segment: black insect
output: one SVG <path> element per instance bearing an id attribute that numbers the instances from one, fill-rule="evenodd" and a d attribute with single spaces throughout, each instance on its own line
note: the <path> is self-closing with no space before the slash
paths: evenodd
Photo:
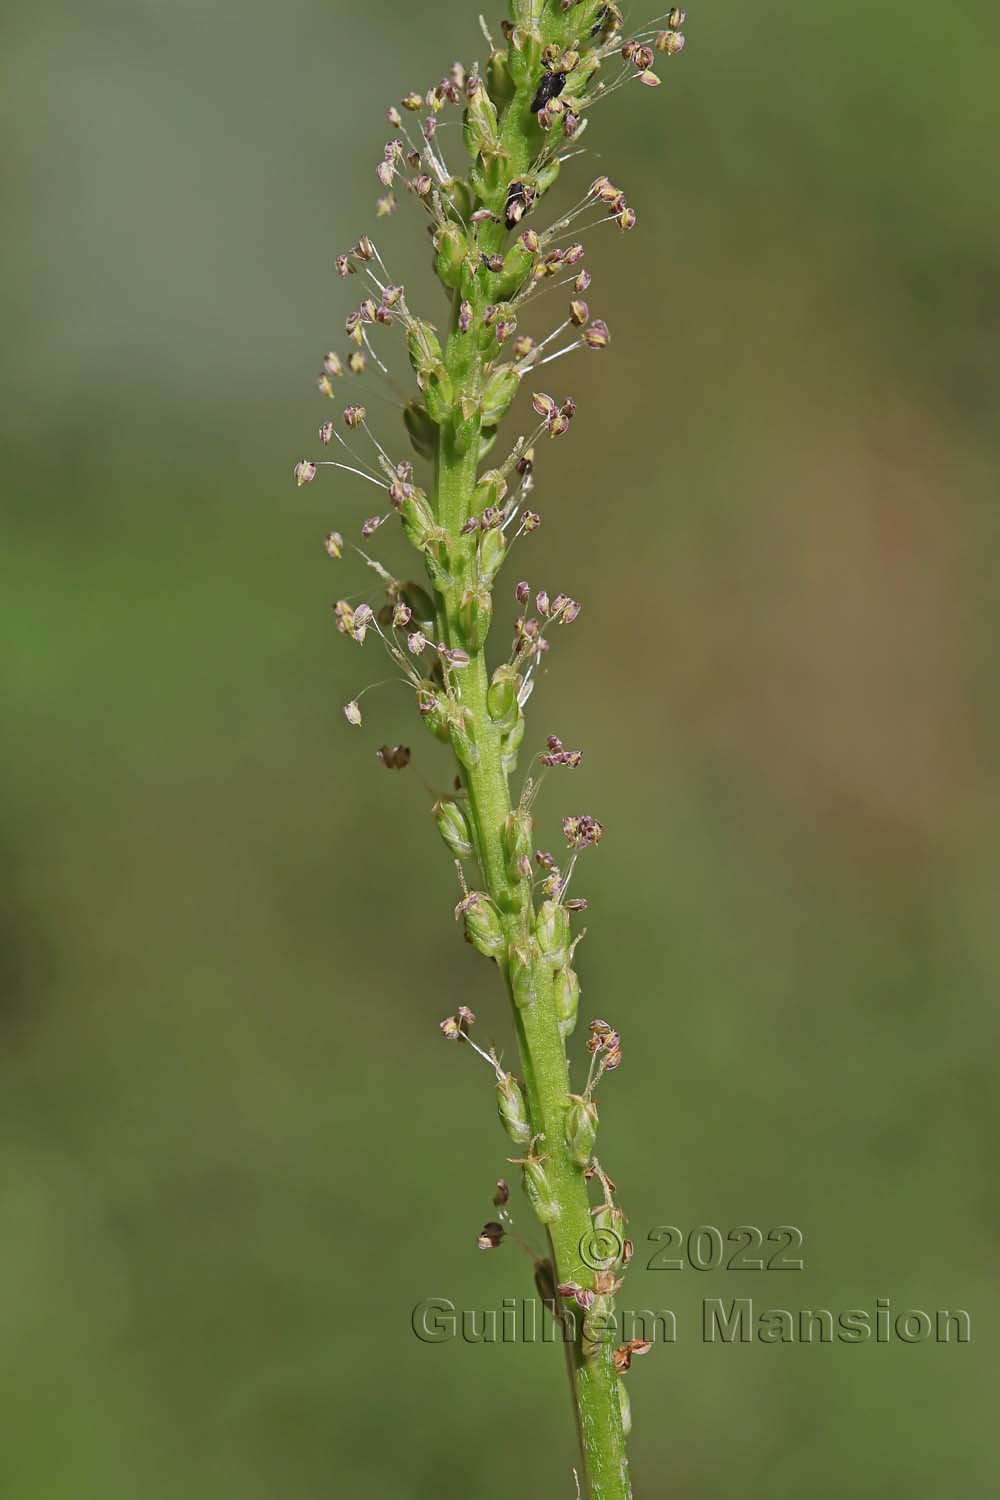
<path id="1" fill-rule="evenodd" d="M 565 86 L 567 76 L 566 72 L 546 72 L 543 76 L 531 105 L 531 112 L 535 114 L 539 113 L 551 99 L 560 96 Z"/>
<path id="2" fill-rule="evenodd" d="M 590 33 L 591 37 L 595 36 L 601 31 L 605 24 L 608 14 L 608 5 L 603 5 L 597 14 L 595 22 Z"/>
<path id="3" fill-rule="evenodd" d="M 509 187 L 505 207 L 505 220 L 507 229 L 513 229 L 520 221 L 531 205 L 535 197 L 535 190 L 523 181 L 513 181 Z"/>

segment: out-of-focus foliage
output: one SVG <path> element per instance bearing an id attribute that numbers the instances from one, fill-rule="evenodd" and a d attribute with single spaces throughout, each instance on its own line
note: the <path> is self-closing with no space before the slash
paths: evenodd
<path id="1" fill-rule="evenodd" d="M 2 1072 L 0 1154 L 0 1397 L 6 1414 L 0 1489 L 18 1500 L 317 1500 L 324 1495 L 500 1497 L 533 1472 L 541 1495 L 569 1495 L 570 1424 L 556 1349 L 418 1343 L 409 1309 L 432 1294 L 478 1309 L 530 1292 L 530 1266 L 513 1246 L 482 1256 L 474 1242 L 506 1153 L 485 1070 L 438 1039 L 437 1019 L 471 1001 L 484 1036 L 511 1046 L 500 987 L 486 989 L 450 918 L 454 882 L 426 813 L 446 764 L 399 692 L 370 696 L 363 731 L 348 730 L 339 705 L 381 669 L 333 631 L 329 602 L 365 582 L 320 545 L 332 525 L 355 537 L 369 502 L 346 482 L 295 488 L 290 473 L 326 413 L 310 382 L 349 305 L 331 256 L 371 225 L 386 102 L 483 48 L 472 7 L 165 0 L 4 6 L 4 371 Z M 637 1363 L 631 1381 L 638 1495 L 983 1498 L 997 1488 L 988 1333 L 996 1238 L 997 689 L 998 128 L 993 5 L 737 3 L 689 6 L 688 47 L 659 92 L 618 95 L 587 138 L 641 214 L 636 235 L 594 240 L 591 304 L 615 335 L 607 355 L 557 366 L 584 419 L 538 469 L 542 526 L 517 571 L 586 602 L 533 702 L 535 730 L 587 746 L 584 769 L 546 789 L 543 818 L 588 808 L 609 832 L 582 872 L 591 932 L 580 953 L 585 1013 L 609 1016 L 624 1032 L 625 1064 L 604 1091 L 601 1156 L 620 1184 L 639 1248 L 622 1303 L 677 1310 L 679 1342 Z M 971 1346 L 706 1347 L 697 1336 L 700 1299 L 744 1295 L 761 1307 L 968 1307 Z M 646 1272 L 651 1226 L 800 1224 L 806 1237 L 804 1273 Z M 430 290 L 415 209 L 385 231 L 394 276 Z M 373 755 L 381 739 L 415 745 L 411 770 L 389 777 Z"/>

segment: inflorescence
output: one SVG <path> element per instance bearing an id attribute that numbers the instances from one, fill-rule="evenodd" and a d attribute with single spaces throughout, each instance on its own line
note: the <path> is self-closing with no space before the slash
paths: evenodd
<path id="1" fill-rule="evenodd" d="M 340 404 L 340 391 L 352 390 L 339 418 L 324 418 L 317 434 L 326 456 L 300 460 L 293 475 L 301 487 L 331 468 L 380 490 L 379 507 L 358 521 L 358 544 L 331 529 L 322 545 L 338 564 L 353 552 L 372 574 L 371 587 L 332 606 L 337 630 L 361 647 L 371 638 L 390 660 L 391 678 L 411 690 L 421 723 L 454 752 L 460 775 L 433 807 L 437 828 L 455 861 L 461 896 L 455 911 L 472 946 L 502 967 L 517 1010 L 531 1009 L 544 982 L 564 1040 L 576 1026 L 580 995 L 570 921 L 588 902 L 567 892 L 580 856 L 603 839 L 603 824 L 587 813 L 563 818 L 564 856 L 536 849 L 532 808 L 549 774 L 579 769 L 584 752 L 548 735 L 516 799 L 505 791 L 499 862 L 491 857 L 474 792 L 485 754 L 497 757 L 503 786 L 516 768 L 525 732 L 525 709 L 552 641 L 581 615 L 577 599 L 518 581 L 513 589 L 517 612 L 508 655 L 488 674 L 483 661 L 497 577 L 508 557 L 543 521 L 535 497 L 536 464 L 544 441 L 570 433 L 577 403 L 534 386 L 535 375 L 569 354 L 603 352 L 612 340 L 606 321 L 592 315 L 585 242 L 605 224 L 628 234 L 638 219 L 623 190 L 603 172 L 545 227 L 541 204 L 567 163 L 582 154 L 591 109 L 633 80 L 654 88 L 657 60 L 675 57 L 684 49 L 684 10 L 674 6 L 653 25 L 626 38 L 620 6 L 595 0 L 514 0 L 498 44 L 482 24 L 489 51 L 485 67 L 456 62 L 432 88 L 409 93 L 385 111 L 392 133 L 376 165 L 378 218 L 394 214 L 405 197 L 425 216 L 436 274 L 452 304 L 447 335 L 412 310 L 405 290 L 368 234 L 335 258 L 336 272 L 362 293 L 343 323 L 347 352 L 327 352 L 316 384 L 322 397 Z M 621 1061 L 621 1036 L 607 1021 L 594 1020 L 588 1035 L 589 1071 L 583 1092 L 563 1096 L 564 1128 L 559 1154 L 604 1191 L 592 1222 L 617 1237 L 618 1251 L 586 1283 L 549 1276 L 553 1296 L 584 1311 L 583 1352 L 592 1352 L 591 1319 L 609 1306 L 631 1252 L 614 1186 L 594 1156 L 598 1085 Z M 555 1144 L 539 1130 L 524 1084 L 470 1037 L 476 1016 L 465 1005 L 441 1024 L 442 1035 L 477 1052 L 494 1074 L 498 1112 L 518 1155 L 526 1195 L 539 1221 L 551 1226 L 562 1210 L 548 1170 Z M 354 393 L 368 377 L 379 383 L 378 399 L 396 408 L 415 460 L 435 464 L 433 480 L 422 486 L 394 437 L 376 434 L 365 399 Z M 394 516 L 424 564 L 425 582 L 398 577 L 366 548 Z M 526 427 L 499 461 L 487 467 L 500 426 L 526 380 L 531 386 Z M 512 1229 L 506 1182 L 499 1180 L 493 1202 L 499 1213 L 477 1236 L 480 1249 L 495 1249 Z M 401 384 L 384 339 L 391 330 L 402 338 L 417 390 Z M 412 761 L 410 747 L 382 745 L 376 753 L 387 770 L 402 770 Z M 461 111 L 463 160 L 459 171 L 446 129 L 448 110 Z M 362 725 L 361 699 L 377 682 L 358 692 L 342 710 L 350 726 Z M 645 1347 L 635 1341 L 614 1354 L 619 1375 Z M 549 292 L 561 294 L 562 314 L 544 323 Z M 483 889 L 468 888 L 466 863 L 481 872 Z"/>

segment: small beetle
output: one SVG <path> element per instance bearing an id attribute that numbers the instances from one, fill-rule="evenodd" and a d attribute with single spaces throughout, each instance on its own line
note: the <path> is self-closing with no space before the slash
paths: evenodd
<path id="1" fill-rule="evenodd" d="M 533 114 L 538 114 L 550 100 L 559 96 L 562 92 L 565 86 L 567 76 L 566 72 L 547 72 L 543 75 L 530 109 Z"/>

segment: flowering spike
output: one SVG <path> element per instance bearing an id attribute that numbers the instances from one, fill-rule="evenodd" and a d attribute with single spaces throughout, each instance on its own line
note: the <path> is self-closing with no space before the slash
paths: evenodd
<path id="1" fill-rule="evenodd" d="M 532 498 L 542 437 L 567 436 L 577 414 L 574 399 L 536 389 L 524 404 L 524 432 L 493 469 L 483 467 L 526 375 L 575 350 L 602 351 L 611 343 L 607 323 L 592 316 L 583 235 L 602 221 L 631 232 L 637 213 L 621 188 L 603 172 L 555 222 L 546 213 L 548 192 L 574 157 L 593 104 L 635 80 L 650 91 L 661 83 L 656 66 L 684 49 L 684 9 L 675 5 L 652 27 L 626 39 L 616 0 L 514 0 L 496 41 L 487 31 L 484 69 L 454 63 L 428 88 L 413 89 L 384 112 L 393 133 L 374 156 L 379 218 L 394 212 L 398 198 L 421 216 L 433 246 L 433 269 L 451 309 L 419 311 L 367 234 L 334 260 L 338 277 L 357 277 L 358 297 L 344 321 L 348 353 L 328 352 L 316 383 L 325 399 L 335 398 L 339 379 L 356 382 L 342 422 L 366 456 L 358 457 L 334 415 L 319 425 L 320 444 L 347 448 L 352 462 L 302 459 L 293 468 L 297 486 L 314 482 L 320 465 L 346 470 L 379 487 L 389 504 L 358 524 L 367 538 L 398 512 L 402 544 L 414 547 L 426 573 L 424 584 L 402 583 L 357 547 L 385 591 L 378 602 L 338 600 L 333 613 L 340 635 L 386 653 L 429 732 L 452 752 L 453 789 L 433 802 L 434 822 L 457 868 L 462 895 L 455 912 L 471 945 L 496 962 L 516 1009 L 526 1088 L 469 1035 L 475 1016 L 463 1006 L 441 1023 L 442 1035 L 478 1053 L 495 1073 L 498 1112 L 519 1153 L 529 1203 L 550 1232 L 552 1260 L 536 1263 L 536 1276 L 560 1321 L 584 1314 L 572 1364 L 583 1467 L 580 1489 L 603 1500 L 629 1500 L 624 1434 L 630 1418 L 619 1375 L 645 1347 L 635 1339 L 604 1354 L 601 1330 L 631 1252 L 620 1235 L 614 1264 L 591 1269 L 579 1259 L 586 1235 L 605 1222 L 617 1234 L 624 1221 L 609 1178 L 592 1156 L 598 1115 L 593 1092 L 622 1059 L 621 1037 L 606 1021 L 592 1023 L 586 1045 L 589 1068 L 583 1090 L 571 1094 L 561 1043 L 576 1026 L 580 997 L 570 916 L 587 905 L 567 891 L 581 852 L 602 840 L 603 826 L 587 813 L 564 817 L 566 857 L 535 852 L 532 810 L 549 771 L 579 768 L 583 753 L 550 735 L 520 793 L 509 785 L 526 732 L 525 710 L 551 647 L 582 609 L 572 595 L 516 584 L 517 619 L 510 653 L 486 664 L 495 584 L 507 554 L 542 523 Z M 380 377 L 397 390 L 386 343 L 401 338 L 413 374 L 400 402 L 409 445 L 434 471 L 425 489 L 369 425 L 366 381 Z M 475 1242 L 494 1250 L 511 1224 L 505 1183 Z M 561 312 L 554 329 L 533 323 L 534 299 L 545 288 L 560 289 Z M 374 752 L 385 769 L 400 770 L 411 760 L 406 745 L 382 745 Z M 591 1218 L 586 1182 L 598 1178 L 606 1201 Z M 344 537 L 332 530 L 323 542 L 329 558 L 344 557 Z M 362 724 L 358 700 L 342 710 L 350 726 Z M 477 867 L 476 890 L 467 890 L 464 866 Z M 461 130 L 443 128 L 451 110 L 461 114 Z"/>

